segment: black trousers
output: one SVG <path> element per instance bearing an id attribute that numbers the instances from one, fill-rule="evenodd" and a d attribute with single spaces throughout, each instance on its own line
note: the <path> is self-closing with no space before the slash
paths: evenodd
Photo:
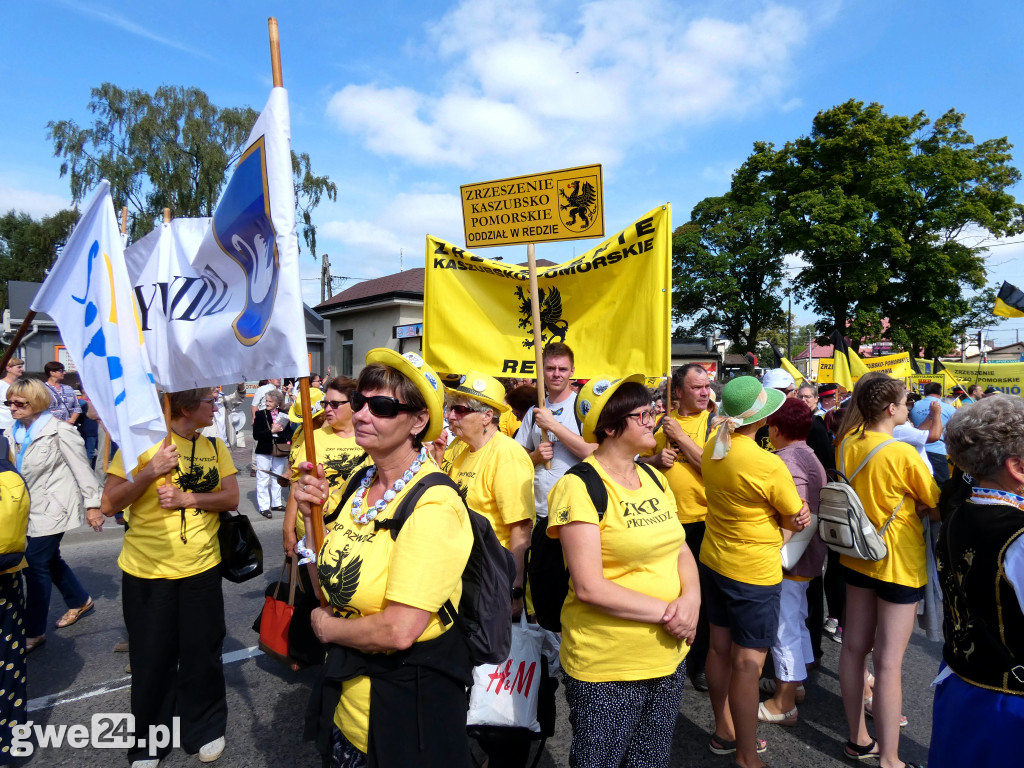
<path id="1" fill-rule="evenodd" d="M 123 616 L 128 631 L 130 662 L 132 674 L 131 707 L 135 720 L 136 738 L 150 740 L 150 726 L 172 727 L 172 717 L 180 717 L 181 746 L 190 754 L 225 734 L 227 719 L 226 691 L 221 656 L 225 632 L 224 606 L 220 571 L 215 567 L 202 573 L 181 579 L 142 579 L 124 573 L 122 590 Z M 150 755 L 148 747 L 129 750 L 129 761 L 165 756 L 172 750 L 169 745 Z"/>
<path id="2" fill-rule="evenodd" d="M 706 613 L 704 596 L 702 592 L 702 597 L 695 640 L 686 658 L 686 664 L 687 672 L 691 680 L 704 670 L 709 647 L 709 625 Z M 699 562 L 700 551 L 705 532 L 706 526 L 704 521 L 683 524 L 687 544 L 695 560 Z"/>

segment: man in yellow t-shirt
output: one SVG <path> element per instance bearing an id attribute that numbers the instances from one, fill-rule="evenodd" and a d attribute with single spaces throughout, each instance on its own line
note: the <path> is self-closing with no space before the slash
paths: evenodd
<path id="1" fill-rule="evenodd" d="M 675 499 L 679 518 L 685 531 L 686 541 L 696 561 L 699 557 L 701 545 L 704 537 L 707 503 L 701 468 L 702 452 L 708 437 L 711 414 L 707 409 L 711 391 L 709 375 L 704 367 L 696 363 L 688 363 L 676 369 L 671 379 L 674 402 L 678 404 L 676 409 L 666 416 L 656 434 L 657 442 L 653 454 L 640 460 L 659 468 L 665 476 Z M 708 647 L 709 633 L 706 613 L 702 606 L 699 616 L 696 637 L 687 657 L 687 674 L 696 690 L 707 691 L 707 684 L 704 670 Z"/>

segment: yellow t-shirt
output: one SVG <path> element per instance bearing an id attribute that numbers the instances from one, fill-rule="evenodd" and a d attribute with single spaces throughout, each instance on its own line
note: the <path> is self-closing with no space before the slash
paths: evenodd
<path id="1" fill-rule="evenodd" d="M 840 555 L 840 564 L 865 575 L 885 582 L 911 587 L 919 587 L 927 584 L 926 556 L 922 522 L 916 511 L 916 501 L 933 508 L 938 505 L 939 489 L 927 467 L 913 447 L 904 443 L 896 442 L 881 449 L 853 479 L 851 485 L 858 495 L 871 522 L 880 530 L 906 493 L 906 498 L 884 535 L 889 554 L 880 561 L 874 562 Z M 891 437 L 883 433 L 868 431 L 862 438 L 857 434 L 845 440 L 844 466 L 852 473 L 874 447 Z"/>
<path id="2" fill-rule="evenodd" d="M 599 525 L 603 575 L 608 580 L 620 586 L 666 601 L 675 600 L 682 592 L 678 569 L 679 550 L 685 545 L 685 534 L 679 522 L 672 494 L 662 490 L 644 470 L 637 469 L 642 484 L 639 490 L 627 490 L 612 479 L 593 456 L 584 460 L 597 469 L 608 493 L 608 508 L 600 521 L 583 481 L 574 475 L 566 475 L 554 485 L 548 496 L 548 536 L 558 539 L 561 526 L 575 521 Z M 588 682 L 602 682 L 649 679 L 672 675 L 690 648 L 659 625 L 614 617 L 578 599 L 570 578 L 569 591 L 561 612 L 562 636 L 560 659 L 563 668 L 574 678 Z"/>
<path id="3" fill-rule="evenodd" d="M 662 470 L 674 495 L 681 524 L 704 521 L 707 511 L 707 505 L 704 482 L 699 470 L 691 465 L 680 451 L 672 467 Z M 708 423 L 711 414 L 706 409 L 697 414 L 681 418 L 677 410 L 670 415 L 688 436 L 702 449 L 706 443 Z M 662 452 L 667 443 L 667 436 L 664 429 L 659 429 L 656 435 L 656 446 L 651 455 Z"/>
<path id="4" fill-rule="evenodd" d="M 511 527 L 514 523 L 535 518 L 533 490 L 534 468 L 528 454 L 514 439 L 497 432 L 486 444 L 476 451 L 461 448 L 454 444 L 446 451 L 444 462 L 445 471 L 465 491 L 468 505 L 488 519 L 499 541 L 506 549 L 510 548 Z"/>
<path id="5" fill-rule="evenodd" d="M 336 615 L 350 619 L 380 613 L 391 602 L 397 602 L 427 611 L 431 614 L 429 624 L 416 642 L 434 639 L 455 625 L 445 627 L 436 614 L 447 599 L 457 606 L 461 597 L 462 577 L 473 544 L 473 533 L 465 506 L 453 488 L 433 487 L 425 492 L 404 524 L 396 540 L 386 528 L 375 532 L 373 522 L 361 525 L 353 521 L 347 504 L 327 534 L 318 559 L 319 581 Z M 333 720 L 349 741 L 363 752 L 367 751 L 370 686 L 369 677 L 359 677 L 343 683 L 342 694 Z M 415 480 L 398 493 L 377 519 L 383 520 L 392 516 L 411 485 L 428 474 L 441 471 L 428 463 L 420 470 Z"/>
<path id="6" fill-rule="evenodd" d="M 157 495 L 157 486 L 154 482 L 130 508 L 129 523 L 117 563 L 124 572 L 139 578 L 152 579 L 179 579 L 201 573 L 219 564 L 221 559 L 217 534 L 219 527 L 219 514 L 193 509 L 185 509 L 185 543 L 181 537 L 181 511 L 161 509 Z M 221 490 L 221 480 L 236 473 L 229 449 L 217 438 L 197 437 L 194 441 L 171 434 L 179 455 L 178 467 L 173 476 L 174 484 L 184 490 L 205 493 Z M 108 474 L 126 479 L 121 452 L 119 450 L 108 467 Z M 163 444 L 156 444 L 140 456 L 136 473 L 146 466 Z M 211 440 L 217 442 L 216 451 Z"/>
<path id="7" fill-rule="evenodd" d="M 498 426 L 501 433 L 511 438 L 514 437 L 522 422 L 510 408 L 509 410 L 500 414 Z"/>
<path id="8" fill-rule="evenodd" d="M 323 464 L 332 493 L 339 488 L 344 489 L 347 479 L 363 466 L 372 463 L 363 449 L 356 444 L 354 437 L 342 437 L 331 428 L 329 424 L 325 423 L 314 431 L 314 444 L 317 464 Z M 293 481 L 299 477 L 298 463 L 306 461 L 304 433 L 293 438 L 289 459 Z M 302 539 L 305 533 L 303 517 L 301 513 L 296 516 L 296 528 L 297 538 Z"/>
<path id="9" fill-rule="evenodd" d="M 752 438 L 741 434 L 733 434 L 730 451 L 724 459 L 716 460 L 711 458 L 714 447 L 713 439 L 705 445 L 702 460 L 702 470 L 707 500 L 706 530 L 699 561 L 726 578 L 752 585 L 775 585 L 782 581 L 781 550 L 783 539 L 775 514 L 796 515 L 803 505 L 790 472 L 780 458 L 760 448 Z"/>

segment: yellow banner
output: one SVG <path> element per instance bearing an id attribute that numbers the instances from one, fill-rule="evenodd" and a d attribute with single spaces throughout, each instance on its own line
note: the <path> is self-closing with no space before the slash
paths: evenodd
<path id="1" fill-rule="evenodd" d="M 564 342 L 574 350 L 577 378 L 613 377 L 638 371 L 652 377 L 666 374 L 670 362 L 671 250 L 671 209 L 667 204 L 652 211 L 595 248 L 563 264 L 538 269 L 542 343 Z M 483 258 L 428 234 L 426 241 L 426 261 L 423 356 L 441 372 L 462 373 L 471 369 L 495 376 L 536 376 L 528 269 Z"/>
<path id="2" fill-rule="evenodd" d="M 908 352 L 884 356 L 859 358 L 868 371 L 880 371 L 894 378 L 904 378 L 912 373 Z M 834 358 L 821 358 L 818 363 L 818 370 L 817 379 L 819 383 L 834 383 Z M 853 376 L 855 382 L 860 376 Z"/>
<path id="3" fill-rule="evenodd" d="M 1024 390 L 1024 363 L 977 364 L 957 363 L 949 363 L 943 362 L 943 366 L 959 381 L 960 385 L 967 387 L 973 384 L 979 384 L 985 387 L 992 386 L 1007 394 L 1021 395 Z"/>

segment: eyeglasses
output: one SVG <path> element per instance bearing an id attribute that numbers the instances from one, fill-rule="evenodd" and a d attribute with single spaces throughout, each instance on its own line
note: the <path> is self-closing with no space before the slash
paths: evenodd
<path id="1" fill-rule="evenodd" d="M 9 408 L 15 407 L 22 408 L 26 407 L 29 405 L 27 401 L 9 400 L 5 400 L 4 405 Z"/>
<path id="2" fill-rule="evenodd" d="M 639 425 L 644 426 L 650 424 L 653 418 L 653 411 L 649 410 L 644 410 L 642 411 L 626 414 L 626 418 L 637 418 Z"/>
<path id="3" fill-rule="evenodd" d="M 468 406 L 459 404 L 458 405 L 452 404 L 454 405 L 448 405 L 446 409 L 447 412 L 452 412 L 460 418 L 462 418 L 471 413 L 477 412 L 475 409 Z"/>
<path id="4" fill-rule="evenodd" d="M 217 408 L 217 398 L 202 398 L 199 402 L 210 404 L 212 408 Z"/>
<path id="5" fill-rule="evenodd" d="M 327 408 L 334 409 L 338 409 L 342 406 L 351 402 L 348 400 L 330 400 L 324 399 L 323 401 L 325 409 Z"/>
<path id="6" fill-rule="evenodd" d="M 383 418 L 395 418 L 399 412 L 414 412 L 421 409 L 402 402 L 395 398 L 384 396 L 366 396 L 359 392 L 353 392 L 350 397 L 350 403 L 354 413 L 361 411 L 364 406 L 368 406 L 371 414 Z"/>

